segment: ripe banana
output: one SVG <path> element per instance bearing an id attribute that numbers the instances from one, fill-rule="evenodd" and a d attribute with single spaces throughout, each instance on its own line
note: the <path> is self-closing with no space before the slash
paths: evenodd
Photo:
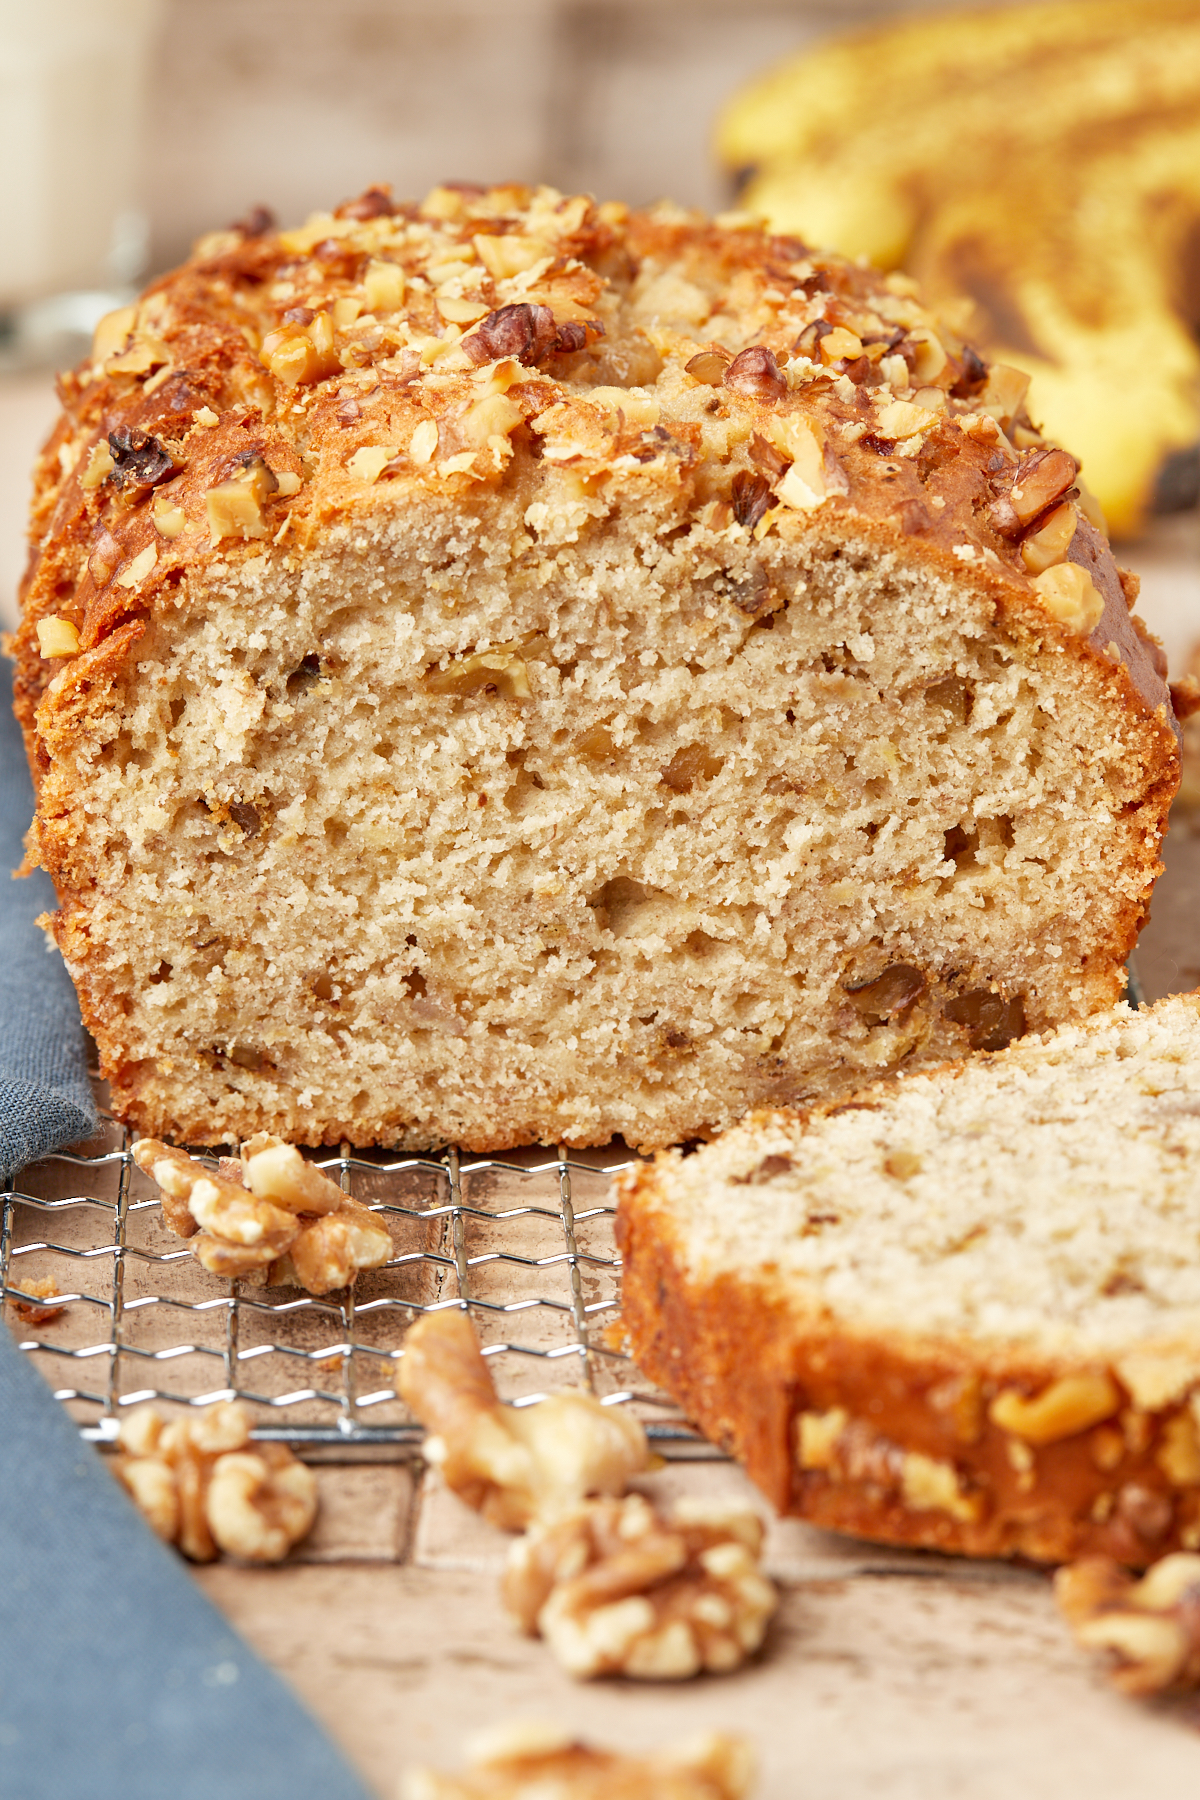
<path id="1" fill-rule="evenodd" d="M 836 40 L 787 62 L 734 99 L 718 123 L 718 154 L 746 185 L 742 204 L 766 215 L 774 227 L 911 274 L 958 332 L 1033 376 L 1030 405 L 1048 432 L 1079 454 L 1116 534 L 1133 534 L 1151 509 L 1194 500 L 1200 457 L 1200 0 L 1056 0 L 1043 4 L 929 17 Z"/>

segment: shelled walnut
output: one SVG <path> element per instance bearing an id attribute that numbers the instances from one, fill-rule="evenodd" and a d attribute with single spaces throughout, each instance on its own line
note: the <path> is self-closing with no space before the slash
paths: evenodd
<path id="1" fill-rule="evenodd" d="M 209 1272 L 233 1279 L 262 1270 L 268 1284 L 294 1283 L 317 1295 L 348 1285 L 359 1271 L 380 1267 L 390 1256 L 393 1242 L 385 1226 L 289 1145 L 262 1132 L 244 1144 L 240 1158 L 221 1157 L 215 1173 L 183 1151 L 153 1139 L 142 1139 L 133 1150 L 134 1160 L 161 1188 L 164 1217 L 176 1235 L 192 1238 L 193 1254 Z"/>
<path id="2" fill-rule="evenodd" d="M 629 1476 L 649 1468 L 651 1460 L 642 1425 L 625 1409 L 605 1406 L 581 1390 L 566 1390 L 525 1408 L 506 1407 L 500 1402 L 469 1318 L 460 1310 L 447 1310 L 424 1315 L 409 1331 L 396 1379 L 398 1393 L 431 1433 L 423 1448 L 427 1460 L 441 1469 L 447 1483 L 463 1500 L 501 1529 L 520 1530 L 536 1518 L 552 1518 L 592 1494 L 622 1494 Z"/>
<path id="3" fill-rule="evenodd" d="M 1055 1582 L 1056 1599 L 1078 1643 L 1087 1649 L 1108 1652 L 1110 1682 L 1133 1697 L 1200 1685 L 1200 1555 L 1182 1552 L 1168 1555 L 1150 1567 L 1140 1580 L 1106 1557 L 1088 1558 L 1058 1570 Z"/>
<path id="4" fill-rule="evenodd" d="M 122 1422 L 115 1472 L 157 1534 L 195 1561 L 211 1561 L 221 1552 L 253 1562 L 278 1562 L 311 1530 L 317 1507 L 315 1475 L 282 1444 L 251 1444 L 249 1416 L 238 1402 L 227 1402 L 167 1423 L 152 1405 L 139 1407 Z"/>
<path id="5" fill-rule="evenodd" d="M 746 1800 L 755 1776 L 755 1759 L 750 1746 L 740 1739 L 714 1732 L 688 1745 L 643 1756 L 630 1756 L 585 1745 L 554 1727 L 512 1726 L 476 1752 L 470 1768 L 461 1776 L 447 1776 L 425 1768 L 409 1772 L 402 1787 L 402 1800 Z"/>
<path id="6" fill-rule="evenodd" d="M 504 1603 L 528 1634 L 542 1634 L 565 1669 L 579 1677 L 618 1674 L 644 1679 L 684 1679 L 705 1670 L 721 1673 L 735 1668 L 760 1647 L 778 1600 L 775 1589 L 759 1570 L 762 1524 L 754 1513 L 682 1502 L 666 1517 L 639 1494 L 620 1500 L 591 1501 L 560 1518 L 535 1525 L 511 1547 L 502 1588 Z"/>

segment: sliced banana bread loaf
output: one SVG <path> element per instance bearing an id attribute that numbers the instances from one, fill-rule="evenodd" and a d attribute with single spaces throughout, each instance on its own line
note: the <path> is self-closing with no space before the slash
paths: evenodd
<path id="1" fill-rule="evenodd" d="M 1112 1004 L 1147 901 L 1179 763 L 1167 690 L 1066 453 L 1044 444 L 1023 410 L 1024 377 L 982 362 L 921 309 L 908 285 L 763 231 L 663 207 L 639 214 L 542 189 L 454 187 L 401 206 L 380 190 L 281 234 L 257 218 L 201 243 L 193 260 L 99 328 L 93 360 L 63 382 L 64 414 L 39 464 L 18 699 L 40 794 L 30 853 L 52 871 L 61 903 L 54 925 L 121 1114 L 144 1132 L 210 1142 L 266 1130 L 289 1141 L 499 1147 L 535 1139 L 661 1145 L 728 1124 L 752 1106 L 824 1099 L 903 1064 L 940 1059 Z"/>

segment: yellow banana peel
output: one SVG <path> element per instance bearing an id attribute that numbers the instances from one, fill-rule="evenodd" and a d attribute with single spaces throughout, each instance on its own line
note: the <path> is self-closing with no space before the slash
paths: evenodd
<path id="1" fill-rule="evenodd" d="M 766 216 L 775 228 L 918 277 L 927 299 L 983 350 L 1032 374 L 1031 407 L 1049 433 L 1076 451 L 1117 535 L 1136 532 L 1161 490 L 1164 469 L 1179 471 L 1200 439 L 1200 0 L 1063 0 L 929 17 L 836 40 L 787 62 L 734 99 L 718 123 L 717 144 L 722 161 L 745 182 L 742 205 Z"/>

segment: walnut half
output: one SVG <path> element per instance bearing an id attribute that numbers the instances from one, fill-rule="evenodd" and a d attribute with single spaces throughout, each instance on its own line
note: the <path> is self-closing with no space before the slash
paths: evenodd
<path id="1" fill-rule="evenodd" d="M 651 1466 L 643 1427 L 625 1408 L 605 1407 L 581 1390 L 566 1390 L 528 1407 L 510 1408 L 500 1402 L 472 1326 L 464 1311 L 448 1310 L 426 1314 L 409 1330 L 397 1376 L 397 1392 L 431 1433 L 425 1444 L 426 1459 L 440 1468 L 451 1489 L 500 1529 L 519 1530 L 536 1518 L 552 1517 L 592 1494 L 620 1494 L 630 1476 Z"/>
<path id="2" fill-rule="evenodd" d="M 156 1533 L 195 1561 L 211 1561 L 221 1552 L 252 1562 L 279 1562 L 310 1529 L 316 1515 L 316 1476 L 282 1444 L 251 1445 L 249 1416 L 238 1402 L 223 1402 L 168 1424 L 150 1404 L 136 1409 L 121 1424 L 115 1472 Z"/>
<path id="3" fill-rule="evenodd" d="M 502 1588 L 504 1603 L 528 1634 L 541 1634 L 568 1672 L 579 1677 L 619 1674 L 640 1679 L 684 1679 L 705 1670 L 722 1673 L 737 1667 L 759 1648 L 777 1603 L 776 1591 L 759 1570 L 762 1524 L 754 1513 L 679 1503 L 669 1517 L 659 1513 L 643 1496 L 587 1502 L 564 1517 L 534 1526 L 511 1547 Z"/>
<path id="4" fill-rule="evenodd" d="M 1078 1643 L 1087 1649 L 1107 1652 L 1109 1680 L 1127 1695 L 1139 1696 L 1200 1685 L 1200 1555 L 1181 1552 L 1162 1557 L 1139 1581 L 1113 1560 L 1103 1557 L 1088 1558 L 1058 1570 L 1055 1581 L 1055 1597 Z"/>
<path id="5" fill-rule="evenodd" d="M 411 1770 L 401 1787 L 402 1800 L 746 1800 L 755 1775 L 755 1759 L 750 1746 L 740 1739 L 714 1732 L 688 1744 L 644 1756 L 632 1756 L 601 1749 L 576 1741 L 555 1726 L 513 1725 L 476 1750 L 471 1766 L 462 1776 L 447 1776 L 428 1769 Z"/>
<path id="6" fill-rule="evenodd" d="M 156 1181 L 162 1193 L 164 1217 L 178 1236 L 194 1236 L 192 1253 L 209 1272 L 229 1279 L 264 1270 L 269 1284 L 292 1282 L 317 1295 L 348 1285 L 358 1272 L 381 1267 L 392 1253 L 392 1237 L 384 1224 L 282 1140 L 261 1132 L 244 1145 L 240 1159 L 221 1158 L 215 1175 L 185 1152 L 152 1139 L 141 1140 L 134 1148 L 134 1160 Z"/>

